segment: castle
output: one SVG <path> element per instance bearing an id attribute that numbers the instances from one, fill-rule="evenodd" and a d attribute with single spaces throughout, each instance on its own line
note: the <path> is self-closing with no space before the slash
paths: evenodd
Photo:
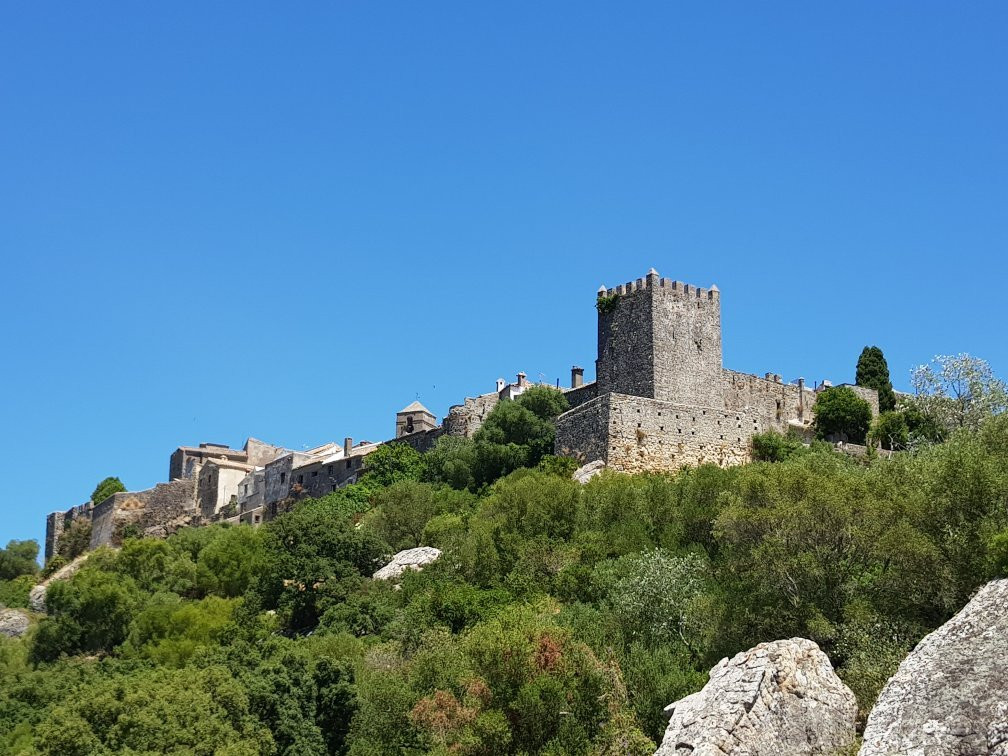
<path id="1" fill-rule="evenodd" d="M 644 278 L 612 288 L 600 287 L 595 301 L 598 312 L 598 346 L 595 382 L 574 387 L 566 393 L 572 408 L 557 419 L 556 451 L 585 461 L 602 460 L 609 469 L 626 472 L 675 469 L 707 462 L 722 465 L 742 464 L 750 459 L 752 435 L 770 430 L 810 433 L 816 394 L 800 377 L 795 383 L 784 383 L 779 374 L 768 373 L 762 378 L 725 369 L 722 364 L 720 293 L 716 285 L 706 289 L 663 278 L 652 268 Z M 852 389 L 869 402 L 874 416 L 879 413 L 876 391 L 852 385 Z M 572 384 L 579 382 L 576 368 Z"/>
<path id="2" fill-rule="evenodd" d="M 571 408 L 557 418 L 556 452 L 585 462 L 602 461 L 608 468 L 621 472 L 666 471 L 703 463 L 738 465 L 750 459 L 752 434 L 771 430 L 810 434 L 817 391 L 803 382 L 784 383 L 778 374 L 767 373 L 763 378 L 722 367 L 720 293 L 716 286 L 705 289 L 662 278 L 652 269 L 644 278 L 610 289 L 602 286 L 597 292 L 598 340 L 595 381 L 584 384 L 582 367 L 572 367 L 570 387 L 563 389 Z M 258 524 L 273 518 L 298 498 L 322 496 L 356 481 L 364 468 L 366 456 L 383 444 L 405 443 L 422 452 L 431 449 L 441 435 L 473 436 L 496 403 L 513 399 L 533 385 L 522 372 L 514 384 L 498 379 L 494 390 L 452 406 L 442 425 L 418 400 L 396 413 L 394 437 L 384 442 L 330 443 L 302 452 L 249 439 L 241 450 L 210 443 L 176 449 L 170 457 L 168 481 L 145 491 L 117 493 L 100 502 L 90 502 L 47 516 L 45 559 L 52 558 L 64 530 L 79 519 L 91 522 L 91 548 L 118 542 L 127 533 L 163 536 L 185 526 L 216 522 Z M 871 407 L 878 414 L 878 399 L 875 390 L 851 386 Z"/>

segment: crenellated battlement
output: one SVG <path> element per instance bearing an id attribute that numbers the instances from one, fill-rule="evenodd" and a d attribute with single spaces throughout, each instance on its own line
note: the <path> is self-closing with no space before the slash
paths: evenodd
<path id="1" fill-rule="evenodd" d="M 712 285 L 708 288 L 699 287 L 675 280 L 659 276 L 653 268 L 645 277 L 610 288 L 601 285 L 597 292 L 598 297 L 625 296 L 648 290 L 655 290 L 665 295 L 680 299 L 714 300 L 719 299 L 720 293 L 717 285 Z"/>

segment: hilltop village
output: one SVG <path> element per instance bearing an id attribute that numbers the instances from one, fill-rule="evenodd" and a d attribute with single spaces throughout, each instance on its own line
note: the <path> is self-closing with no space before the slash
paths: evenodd
<path id="1" fill-rule="evenodd" d="M 556 454 L 574 457 L 581 463 L 599 462 L 618 472 L 669 471 L 688 465 L 714 463 L 723 466 L 741 464 L 749 460 L 752 435 L 770 430 L 810 435 L 817 391 L 831 384 L 825 380 L 810 388 L 802 378 L 785 384 L 779 374 L 767 373 L 762 377 L 724 369 L 722 360 L 720 293 L 717 287 L 703 288 L 663 278 L 653 268 L 645 277 L 613 288 L 600 287 L 595 298 L 598 321 L 596 380 L 585 384 L 583 368 L 572 367 L 570 385 L 562 390 L 571 408 L 557 418 Z M 521 371 L 512 384 L 498 378 L 493 391 L 464 399 L 438 424 L 436 416 L 417 400 L 396 413 L 394 434 L 389 440 L 330 443 L 300 452 L 249 438 L 240 450 L 213 443 L 179 447 L 171 453 L 167 481 L 143 491 L 116 493 L 99 502 L 89 502 L 47 516 L 45 559 L 54 556 L 61 534 L 77 519 L 91 520 L 91 548 L 118 542 L 126 532 L 163 537 L 185 526 L 224 522 L 258 525 L 277 516 L 292 499 L 321 496 L 355 482 L 366 466 L 366 456 L 383 444 L 407 444 L 424 453 L 443 435 L 472 437 L 498 402 L 512 400 L 533 385 Z M 878 414 L 878 395 L 873 389 L 850 387 L 870 404 L 874 416 Z"/>

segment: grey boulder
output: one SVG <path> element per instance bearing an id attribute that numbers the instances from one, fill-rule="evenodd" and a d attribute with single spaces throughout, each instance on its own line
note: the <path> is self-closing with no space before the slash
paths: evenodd
<path id="1" fill-rule="evenodd" d="M 21 637 L 28 629 L 30 625 L 30 621 L 28 616 L 24 611 L 17 609 L 0 609 L 0 635 L 8 637 Z"/>
<path id="2" fill-rule="evenodd" d="M 992 756 L 1008 756 L 1008 579 L 989 582 L 950 620 L 924 638 L 900 665 L 896 673 L 885 685 L 867 720 L 860 756 L 878 756 L 882 754 L 985 754 Z"/>
<path id="3" fill-rule="evenodd" d="M 760 644 L 729 659 L 724 659 L 711 670 L 709 681 L 702 690 L 684 698 L 669 707 L 671 718 L 656 756 L 740 756 L 833 754 L 854 744 L 857 707 L 855 696 L 836 675 L 828 658 L 814 642 L 799 637 Z"/>
<path id="4" fill-rule="evenodd" d="M 399 578 L 402 574 L 409 570 L 419 571 L 424 566 L 438 559 L 441 554 L 441 550 L 431 547 L 422 546 L 398 552 L 389 563 L 373 574 L 373 580 L 391 580 Z"/>
<path id="5" fill-rule="evenodd" d="M 578 468 L 572 475 L 572 479 L 583 485 L 606 469 L 606 463 L 601 460 L 597 460 L 588 463 Z"/>

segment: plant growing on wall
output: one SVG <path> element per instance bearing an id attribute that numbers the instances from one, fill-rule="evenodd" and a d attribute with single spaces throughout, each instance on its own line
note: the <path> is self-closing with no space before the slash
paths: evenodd
<path id="1" fill-rule="evenodd" d="M 619 293 L 615 293 L 609 296 L 601 294 L 597 297 L 596 307 L 600 315 L 601 314 L 606 314 L 614 311 L 619 299 Z"/>

